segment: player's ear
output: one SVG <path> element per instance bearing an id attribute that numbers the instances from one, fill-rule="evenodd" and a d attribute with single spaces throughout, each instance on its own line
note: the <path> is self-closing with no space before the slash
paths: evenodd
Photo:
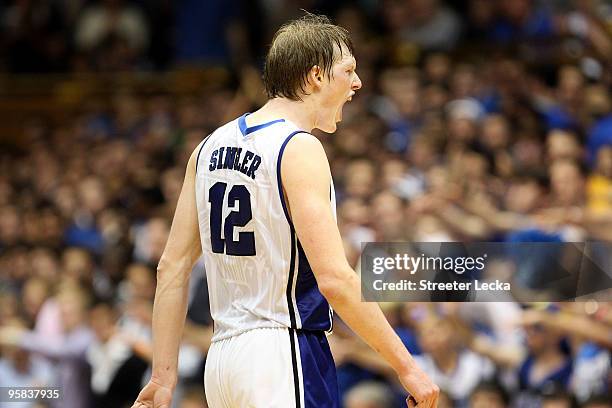
<path id="1" fill-rule="evenodd" d="M 315 89 L 321 87 L 323 79 L 323 72 L 319 66 L 318 65 L 314 65 L 310 70 L 308 74 L 308 81 Z"/>

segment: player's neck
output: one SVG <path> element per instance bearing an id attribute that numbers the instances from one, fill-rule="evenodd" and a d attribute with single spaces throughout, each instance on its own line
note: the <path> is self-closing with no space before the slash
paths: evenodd
<path id="1" fill-rule="evenodd" d="M 275 98 L 270 100 L 261 108 L 246 118 L 247 125 L 251 126 L 277 119 L 285 119 L 293 123 L 300 128 L 309 132 L 315 127 L 317 113 L 316 110 L 316 104 L 309 98 L 303 101 L 295 101 L 285 98 Z"/>

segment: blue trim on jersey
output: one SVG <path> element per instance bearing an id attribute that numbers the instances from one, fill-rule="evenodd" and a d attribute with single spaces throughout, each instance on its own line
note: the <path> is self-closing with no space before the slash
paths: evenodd
<path id="1" fill-rule="evenodd" d="M 332 327 L 332 318 L 329 304 L 320 291 L 316 280 L 303 249 L 298 239 L 297 243 L 298 251 L 298 272 L 295 293 L 297 308 L 300 315 L 302 325 L 302 329 L 315 330 L 331 331 Z"/>
<path id="2" fill-rule="evenodd" d="M 212 134 L 209 134 L 204 140 L 200 148 L 196 157 L 195 169 L 196 175 L 197 173 L 199 158 L 204 146 L 209 139 Z"/>
<path id="3" fill-rule="evenodd" d="M 336 369 L 326 336 L 323 332 L 316 332 L 304 330 L 296 330 L 297 334 L 301 363 L 304 393 L 304 408 L 340 408 L 340 402 Z"/>
<path id="4" fill-rule="evenodd" d="M 283 119 L 277 119 L 266 123 L 250 127 L 246 129 L 246 133 L 247 135 L 251 133 L 261 129 L 267 127 L 276 123 L 285 122 L 285 120 Z"/>
<path id="5" fill-rule="evenodd" d="M 293 303 L 293 283 L 295 271 L 296 245 L 296 240 L 294 227 L 290 219 L 287 207 L 285 202 L 282 188 L 281 171 L 281 163 L 284 150 L 287 144 L 294 135 L 300 133 L 307 133 L 303 131 L 299 130 L 291 133 L 285 140 L 281 146 L 277 161 L 277 183 L 281 202 L 283 210 L 290 227 L 291 243 L 291 254 L 288 278 L 286 293 L 291 328 L 297 328 L 297 325 L 295 311 Z"/>
<path id="6" fill-rule="evenodd" d="M 251 113 L 246 113 L 238 119 L 239 130 L 240 128 L 241 133 L 245 136 L 251 133 L 269 126 L 281 122 L 285 122 L 285 119 L 278 119 L 268 122 L 250 127 L 247 127 L 245 118 Z"/>
<path id="7" fill-rule="evenodd" d="M 289 215 L 282 188 L 281 169 L 281 163 L 283 154 L 286 146 L 293 136 L 299 133 L 309 133 L 301 130 L 298 130 L 291 133 L 285 140 L 282 144 L 278 154 L 277 165 L 277 182 L 279 193 L 279 195 L 284 213 L 289 224 L 291 229 L 291 232 L 294 233 L 294 227 Z"/>
<path id="8" fill-rule="evenodd" d="M 301 408 L 301 398 L 300 387 L 299 370 L 297 360 L 299 357 L 296 350 L 296 344 L 295 337 L 296 329 L 291 328 L 287 331 L 289 332 L 291 352 L 292 366 L 293 379 L 294 385 L 294 394 L 296 405 L 295 403 L 296 408 Z"/>
<path id="9" fill-rule="evenodd" d="M 295 249 L 297 240 L 298 258 L 298 267 L 295 292 L 296 303 L 301 322 L 301 329 L 331 331 L 333 322 L 331 310 L 327 301 L 320 292 L 314 275 L 301 245 L 296 236 L 294 226 L 289 215 L 282 188 L 281 169 L 282 157 L 286 146 L 293 136 L 299 133 L 308 133 L 299 129 L 291 133 L 281 145 L 277 161 L 277 182 L 281 204 L 291 232 L 291 256 L 287 292 L 286 292 L 291 323 L 291 327 L 297 328 L 293 303 L 293 283 L 295 272 L 296 253 Z M 330 187 L 330 200 L 331 198 L 331 185 Z"/>
<path id="10" fill-rule="evenodd" d="M 293 232 L 293 228 L 291 225 L 291 253 L 289 270 L 287 287 L 286 292 L 286 296 L 288 304 L 288 310 L 290 318 L 290 324 L 291 328 L 297 328 L 296 316 L 293 301 L 293 283 L 295 271 L 295 261 L 296 255 L 295 246 L 295 233 Z"/>

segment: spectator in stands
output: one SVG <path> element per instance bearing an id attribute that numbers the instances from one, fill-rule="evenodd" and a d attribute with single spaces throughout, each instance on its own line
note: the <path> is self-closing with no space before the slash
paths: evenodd
<path id="1" fill-rule="evenodd" d="M 31 1 L 17 1 L 8 3 L 2 14 L 0 21 L 0 29 L 3 35 L 3 41 L 8 57 L 8 70 L 17 73 L 53 72 L 67 70 L 67 55 L 69 50 L 66 40 L 68 26 L 63 16 L 61 7 L 57 3 L 38 0 Z"/>
<path id="2" fill-rule="evenodd" d="M 547 310 L 532 309 L 524 312 L 523 320 L 532 324 L 538 324 L 559 331 L 567 336 L 570 345 L 574 363 L 570 384 L 570 388 L 578 401 L 583 402 L 592 396 L 605 392 L 611 358 L 609 349 L 612 344 L 607 334 L 610 330 L 610 325 L 595 319 L 593 314 L 587 314 L 582 303 L 560 304 Z"/>
<path id="3" fill-rule="evenodd" d="M 453 10 L 447 7 L 440 1 L 436 0 L 432 1 L 411 0 L 406 2 L 386 1 L 382 8 L 388 28 L 402 41 L 415 44 L 424 50 L 447 50 L 453 47 L 459 39 L 461 28 L 461 22 Z"/>
<path id="4" fill-rule="evenodd" d="M 111 70 L 125 70 L 134 68 L 137 64 L 142 63 L 142 58 L 149 45 L 149 31 L 145 17 L 140 9 L 128 4 L 122 0 L 102 0 L 83 10 L 76 24 L 75 37 L 75 42 L 79 50 L 90 57 L 90 62 L 94 68 L 104 71 Z"/>
<path id="5" fill-rule="evenodd" d="M 148 367 L 148 362 L 142 359 L 133 353 L 131 346 L 121 334 L 116 325 L 117 319 L 117 312 L 108 304 L 100 303 L 94 307 L 91 313 L 91 326 L 95 334 L 95 339 L 87 349 L 87 360 L 91 368 L 91 386 L 94 408 L 113 407 L 118 407 L 131 404 L 139 393 L 141 381 Z"/>
<path id="6" fill-rule="evenodd" d="M 89 405 L 89 370 L 85 358 L 86 351 L 93 340 L 93 336 L 86 322 L 87 295 L 80 290 L 69 286 L 57 295 L 57 303 L 63 332 L 63 336 L 59 342 L 51 341 L 39 333 L 10 327 L 4 327 L 0 329 L 0 344 L 17 346 L 27 351 L 40 354 L 53 363 L 57 371 L 57 386 L 64 390 L 63 397 L 60 401 L 54 401 L 55 406 L 65 408 L 81 408 Z"/>
<path id="7" fill-rule="evenodd" d="M 42 308 L 43 305 L 49 295 L 49 285 L 45 279 L 38 277 L 30 277 L 25 283 L 22 290 L 23 295 L 22 300 L 24 314 L 30 324 L 31 323 L 35 322 L 37 316 Z"/>
<path id="8" fill-rule="evenodd" d="M 21 348 L 17 345 L 4 346 L 3 356 L 0 360 L 0 383 L 4 386 L 10 385 L 12 387 L 50 387 L 55 386 L 54 379 L 54 374 L 52 365 L 44 359 Z M 4 400 L 0 402 L 0 408 L 11 408 L 16 407 L 29 408 L 33 407 L 34 403 L 24 402 L 6 401 Z M 12 321 L 9 326 L 24 328 L 23 323 L 18 321 Z"/>
<path id="9" fill-rule="evenodd" d="M 486 381 L 480 383 L 471 394 L 469 402 L 469 408 L 503 408 L 507 407 L 510 399 L 508 394 L 500 384 L 494 381 Z"/>
<path id="10" fill-rule="evenodd" d="M 0 66 L 11 72 L 149 69 L 149 60 L 212 64 L 220 68 L 213 76 L 167 72 L 161 74 L 73 77 L 4 77 L 5 102 L 0 155 L 0 341 L 13 344 L 27 327 L 25 338 L 45 339 L 45 353 L 59 353 L 58 373 L 51 373 L 51 383 L 67 383 L 78 397 L 88 394 L 90 385 L 103 401 L 122 400 L 127 391 L 117 386 L 130 359 L 150 360 L 150 323 L 156 264 L 164 244 L 188 155 L 210 130 L 256 107 L 262 94 L 259 70 L 243 65 L 254 62 L 269 40 L 265 33 L 303 8 L 326 10 L 353 30 L 364 86 L 361 96 L 345 107 L 344 120 L 334 137 L 320 137 L 331 164 L 338 200 L 338 219 L 350 263 L 358 268 L 362 241 L 491 241 L 514 242 L 612 241 L 612 143 L 610 139 L 612 37 L 609 32 L 612 10 L 605 1 L 560 2 L 514 1 L 361 1 L 346 7 L 338 1 L 186 1 L 176 8 L 166 0 L 150 2 L 61 0 L 50 2 L 31 0 L 0 4 Z M 560 383 L 586 408 L 608 408 L 610 384 L 610 303 L 599 301 L 594 311 L 566 309 L 521 312 L 521 304 L 510 302 L 497 304 L 433 305 L 388 306 L 387 311 L 405 345 L 447 385 L 449 397 L 473 408 L 540 404 L 547 378 Z M 190 408 L 202 405 L 201 374 L 212 331 L 204 267 L 199 263 L 193 272 L 175 405 Z M 394 377 L 336 322 L 332 345 L 337 359 L 341 389 L 348 403 L 358 406 L 380 403 L 381 388 L 395 394 Z M 100 303 L 90 320 L 63 300 L 64 293 L 73 294 L 76 280 Z M 2 347 L 0 367 L 15 367 L 14 360 L 34 367 L 38 354 Z M 590 245 L 585 263 L 609 264 L 610 251 L 606 244 Z M 451 367 L 484 360 L 479 354 L 491 359 L 457 380 Z M 495 370 L 507 395 L 496 386 L 475 385 Z M 545 276 L 525 269 L 520 274 L 528 284 Z M 589 278 L 590 291 L 610 283 Z M 92 361 L 93 379 L 87 377 L 86 355 Z M 82 321 L 72 330 L 62 319 Z M 64 343 L 78 346 L 66 357 Z M 10 327 L 14 320 L 23 321 L 23 330 Z M 395 396 L 391 406 L 404 406 L 404 400 Z M 525 325 L 514 325 L 515 316 L 524 316 Z M 530 395 L 517 392 L 519 373 L 522 386 Z M 158 41 L 166 55 L 159 58 Z M 552 270 L 546 260 L 542 270 Z"/>
<path id="11" fill-rule="evenodd" d="M 186 391 L 182 400 L 178 406 L 178 408 L 208 408 L 205 398 L 205 396 L 200 387 L 196 387 L 194 386 Z"/>
<path id="12" fill-rule="evenodd" d="M 541 406 L 543 408 L 574 408 L 578 405 L 575 399 L 569 392 L 562 390 L 553 390 L 545 393 L 542 399 Z"/>
<path id="13" fill-rule="evenodd" d="M 583 404 L 582 403 L 581 408 L 611 408 L 612 406 L 610 395 L 602 395 L 600 396 L 596 396 L 592 398 L 591 398 Z"/>
<path id="14" fill-rule="evenodd" d="M 424 354 L 415 357 L 417 363 L 456 404 L 462 405 L 466 403 L 476 386 L 483 381 L 492 378 L 494 371 L 494 366 L 489 360 L 470 351 L 464 349 L 455 335 L 452 323 L 447 319 L 431 315 L 418 325 L 418 340 Z"/>
<path id="15" fill-rule="evenodd" d="M 608 91 L 599 83 L 588 88 L 586 92 L 585 103 L 587 108 L 590 121 L 590 126 L 587 130 L 587 150 L 589 163 L 593 164 L 596 158 L 597 152 L 599 148 L 612 144 L 609 130 L 612 125 L 612 102 Z"/>
<path id="16" fill-rule="evenodd" d="M 595 162 L 594 172 L 588 176 L 586 188 L 587 202 L 587 208 L 593 212 L 600 215 L 612 213 L 612 206 L 608 198 L 612 192 L 612 146 L 606 146 L 598 150 Z"/>
<path id="17" fill-rule="evenodd" d="M 573 363 L 567 351 L 567 345 L 562 343 L 562 337 L 553 331 L 541 325 L 535 324 L 525 326 L 527 351 L 527 355 L 518 368 L 519 382 L 519 387 L 523 391 L 541 392 L 552 384 L 561 387 L 567 387 L 571 377 L 573 367 Z"/>
<path id="18" fill-rule="evenodd" d="M 345 408 L 393 408 L 395 404 L 391 390 L 383 384 L 374 382 L 363 382 L 351 389 L 347 394 L 345 400 Z"/>

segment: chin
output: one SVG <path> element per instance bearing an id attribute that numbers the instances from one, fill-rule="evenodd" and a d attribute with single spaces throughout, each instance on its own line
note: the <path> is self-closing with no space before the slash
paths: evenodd
<path id="1" fill-rule="evenodd" d="M 342 118 L 342 110 L 341 112 L 342 107 L 335 111 L 333 115 L 328 113 L 323 119 L 322 117 L 319 124 L 318 122 L 317 129 L 329 134 L 334 133 L 337 129 L 337 123 L 341 122 Z"/>
<path id="2" fill-rule="evenodd" d="M 333 133 L 337 130 L 337 126 L 335 122 L 334 123 L 328 124 L 319 128 L 322 131 L 329 134 Z"/>
<path id="3" fill-rule="evenodd" d="M 330 120 L 325 122 L 326 123 L 320 123 L 316 128 L 326 133 L 334 133 L 337 129 L 337 121 L 339 121 L 340 120 L 330 118 Z"/>

